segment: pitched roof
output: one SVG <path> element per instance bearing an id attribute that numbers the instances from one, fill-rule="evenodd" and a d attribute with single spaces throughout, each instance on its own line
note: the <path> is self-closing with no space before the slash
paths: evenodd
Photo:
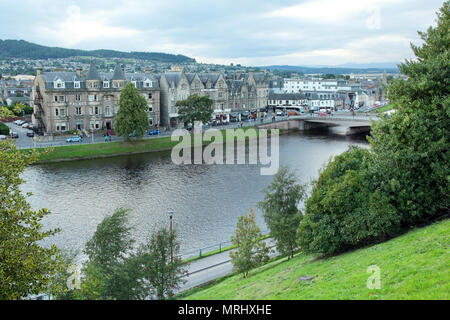
<path id="1" fill-rule="evenodd" d="M 125 80 L 125 75 L 123 71 L 121 65 L 120 67 L 119 63 L 116 63 L 116 65 L 113 73 L 112 80 Z"/>
<path id="2" fill-rule="evenodd" d="M 92 60 L 90 64 L 90 65 L 86 78 L 88 80 L 101 80 L 101 78 L 97 70 L 97 69 L 94 64 Z"/>

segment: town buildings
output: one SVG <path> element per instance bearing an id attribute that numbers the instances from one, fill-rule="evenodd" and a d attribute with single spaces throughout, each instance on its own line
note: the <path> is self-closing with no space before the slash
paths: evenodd
<path id="1" fill-rule="evenodd" d="M 57 71 L 53 72 L 42 72 L 41 68 L 37 69 L 37 75 L 34 81 L 32 94 L 34 104 L 33 123 L 42 131 L 49 134 L 76 130 L 80 131 L 89 130 L 114 129 L 114 118 L 118 111 L 120 92 L 127 82 L 132 82 L 147 102 L 148 107 L 147 111 L 149 127 L 157 126 L 160 122 L 160 93 L 158 80 L 150 73 L 140 73 L 126 74 L 117 63 L 114 72 L 100 73 L 92 62 L 86 74 L 80 67 L 74 72 Z"/>

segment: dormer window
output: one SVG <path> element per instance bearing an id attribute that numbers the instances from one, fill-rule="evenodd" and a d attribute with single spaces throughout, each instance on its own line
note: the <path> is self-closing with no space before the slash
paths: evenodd
<path id="1" fill-rule="evenodd" d="M 54 88 L 60 89 L 64 89 L 65 87 L 65 82 L 60 79 L 56 79 L 58 80 L 54 81 Z"/>
<path id="2" fill-rule="evenodd" d="M 74 88 L 78 89 L 79 88 L 81 87 L 80 81 L 74 81 Z"/>
<path id="3" fill-rule="evenodd" d="M 103 88 L 110 88 L 110 84 L 109 81 L 103 81 Z"/>
<path id="4" fill-rule="evenodd" d="M 144 82 L 144 87 L 148 87 L 146 88 L 151 87 L 152 87 L 152 81 L 151 81 L 148 79 L 147 78 Z"/>

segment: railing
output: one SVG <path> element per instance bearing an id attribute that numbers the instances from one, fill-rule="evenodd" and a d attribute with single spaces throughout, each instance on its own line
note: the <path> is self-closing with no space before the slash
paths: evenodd
<path id="1" fill-rule="evenodd" d="M 225 242 L 220 242 L 210 246 L 204 247 L 197 249 L 185 252 L 181 254 L 182 259 L 184 260 L 197 257 L 201 257 L 212 252 L 216 251 L 221 252 L 228 247 L 232 245 L 232 241 L 223 241 Z M 261 230 L 262 236 L 266 236 L 270 233 L 269 229 L 263 229 L 265 230 Z"/>

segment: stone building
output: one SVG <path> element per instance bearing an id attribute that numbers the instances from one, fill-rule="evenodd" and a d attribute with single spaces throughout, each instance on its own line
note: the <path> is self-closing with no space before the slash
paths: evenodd
<path id="1" fill-rule="evenodd" d="M 185 125 L 178 121 L 178 108 L 175 106 L 177 101 L 186 99 L 190 95 L 196 94 L 200 96 L 208 95 L 213 101 L 212 107 L 214 111 L 213 118 L 219 118 L 228 119 L 231 111 L 250 110 L 258 108 L 264 108 L 267 106 L 268 84 L 263 73 L 256 74 L 252 71 L 247 74 L 239 73 L 226 76 L 220 72 L 200 73 L 185 73 L 183 68 L 179 67 L 175 67 L 170 71 L 157 75 L 160 82 L 161 96 L 161 122 L 163 126 L 178 127 Z"/>
<path id="2" fill-rule="evenodd" d="M 125 74 L 119 64 L 115 65 L 114 73 L 100 73 L 92 62 L 86 74 L 80 67 L 74 72 L 57 71 L 53 72 L 42 72 L 41 68 L 37 68 L 37 75 L 34 81 L 32 94 L 34 105 L 33 122 L 42 132 L 50 134 L 75 130 L 89 130 L 114 129 L 114 120 L 119 108 L 120 92 L 127 82 L 132 82 L 147 102 L 148 106 L 147 112 L 150 128 L 157 126 L 161 123 L 160 114 L 160 92 L 158 80 L 151 72 L 139 74 Z"/>

